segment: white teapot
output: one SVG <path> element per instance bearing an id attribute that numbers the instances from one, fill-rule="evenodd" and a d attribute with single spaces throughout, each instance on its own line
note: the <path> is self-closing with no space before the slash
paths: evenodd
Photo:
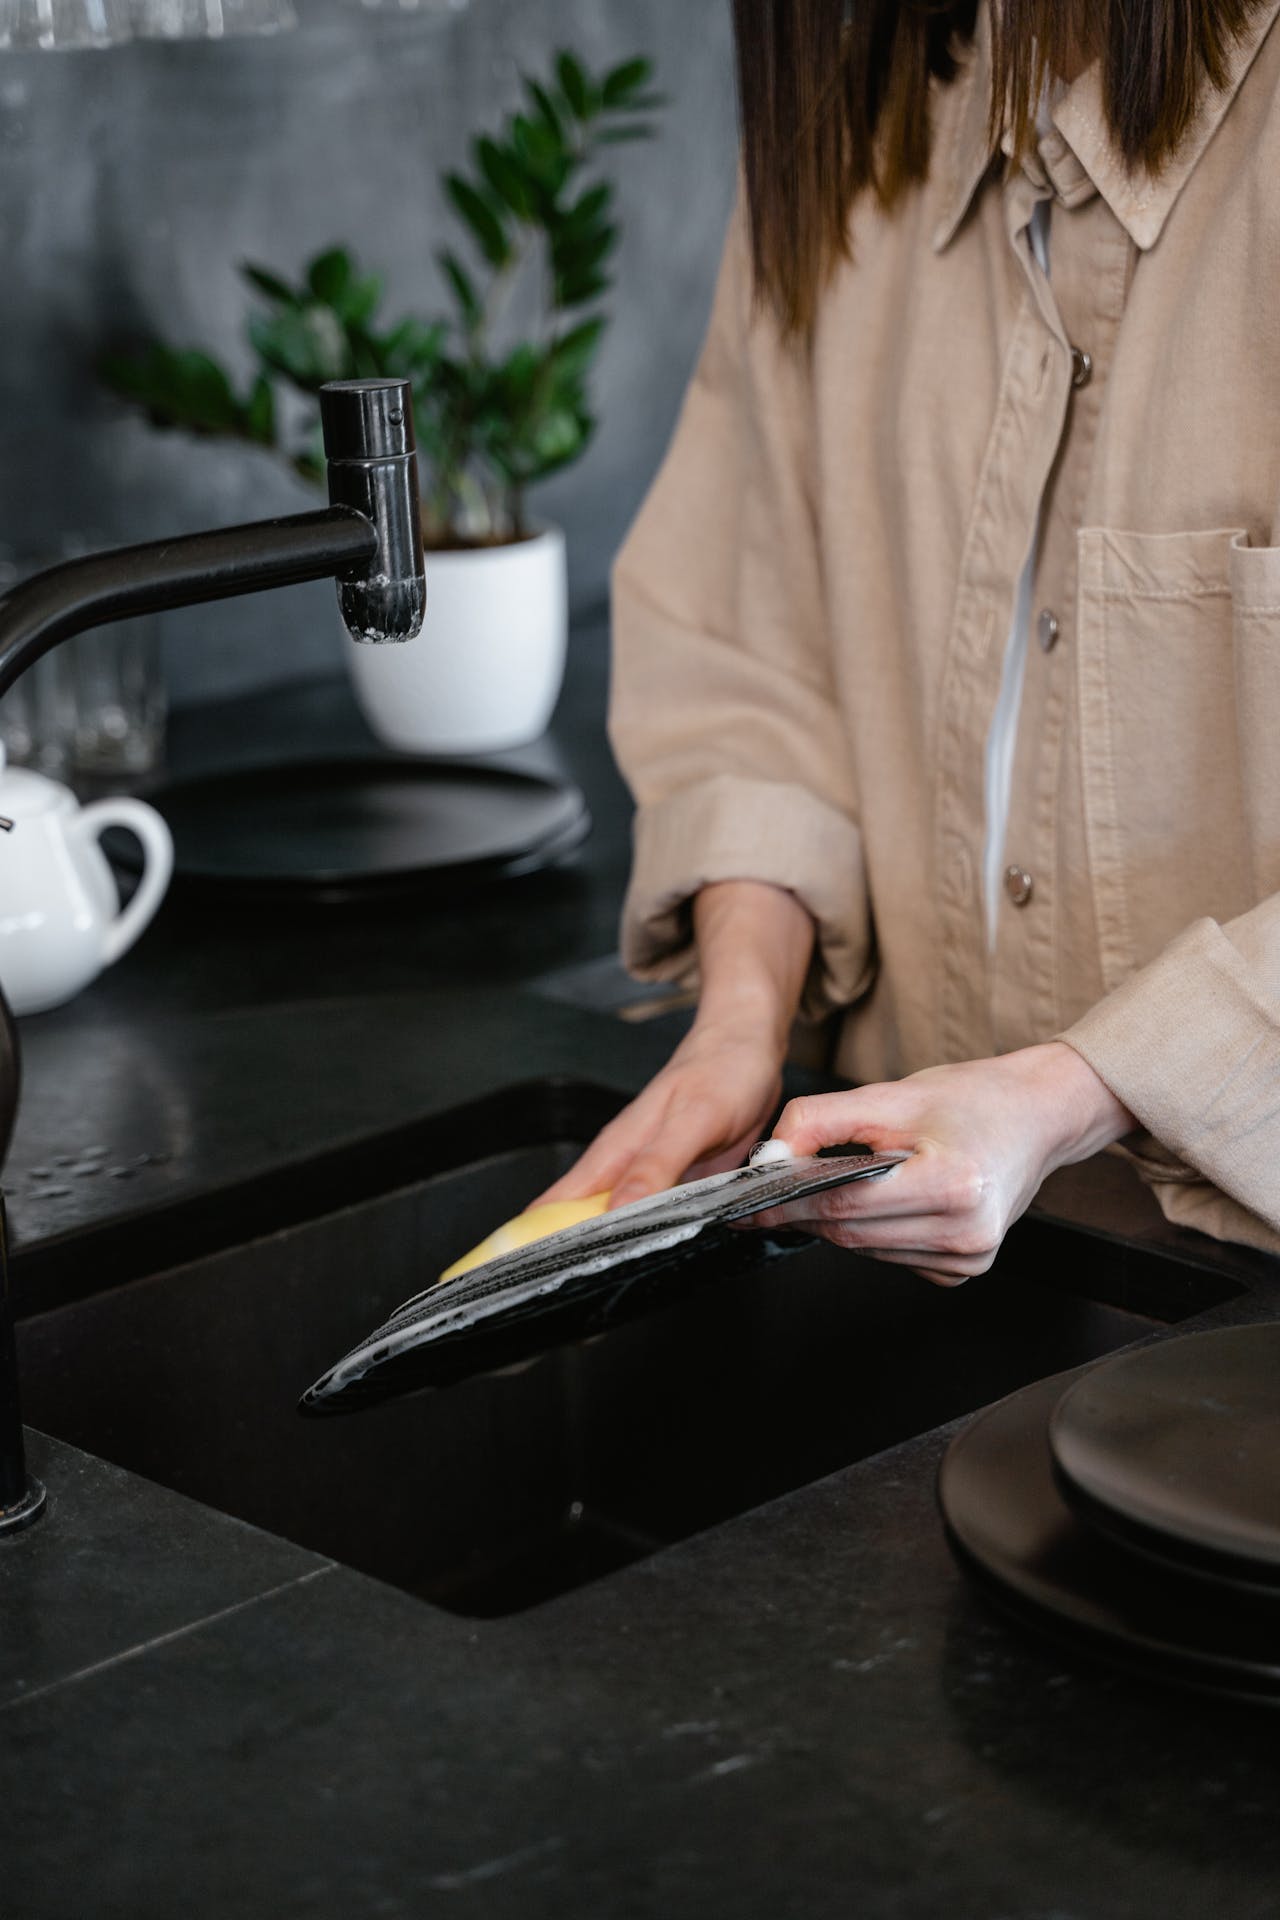
<path id="1" fill-rule="evenodd" d="M 12 830 L 0 833 L 0 984 L 15 1014 L 36 1013 L 65 1003 L 128 950 L 158 909 L 171 877 L 174 850 L 167 825 L 154 809 L 133 797 L 111 797 L 81 807 L 69 787 L 27 769 L 6 769 L 0 747 L 0 817 Z M 125 828 L 138 837 L 144 853 L 143 873 L 128 906 L 122 910 L 116 884 L 97 839 L 110 825 Z"/>

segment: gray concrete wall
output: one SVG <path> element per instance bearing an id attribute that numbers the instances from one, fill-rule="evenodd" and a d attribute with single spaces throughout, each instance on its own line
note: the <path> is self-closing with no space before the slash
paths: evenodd
<path id="1" fill-rule="evenodd" d="M 472 0 L 469 10 L 436 26 L 391 4 L 373 11 L 351 0 L 297 0 L 299 30 L 271 39 L 123 47 L 102 52 L 0 54 L 0 544 L 45 551 L 65 532 L 91 530 L 118 541 L 302 509 L 316 500 L 264 453 L 152 431 L 99 387 L 91 369 L 102 346 L 130 333 L 159 332 L 175 343 L 207 345 L 246 370 L 243 327 L 248 301 L 234 266 L 247 257 L 292 271 L 321 246 L 346 241 L 388 280 L 387 312 L 439 305 L 433 251 L 456 225 L 442 208 L 436 177 L 516 96 L 516 75 L 567 43 L 596 65 L 649 52 L 670 102 L 658 141 L 616 150 L 623 232 L 613 318 L 595 386 L 602 428 L 586 459 L 534 495 L 535 508 L 568 528 L 574 604 L 586 609 L 604 595 L 609 559 L 662 453 L 703 328 L 733 180 L 735 146 L 727 0 Z M 330 590 L 314 586 L 166 617 L 166 660 L 175 699 L 194 700 L 336 667 L 340 654 Z"/>

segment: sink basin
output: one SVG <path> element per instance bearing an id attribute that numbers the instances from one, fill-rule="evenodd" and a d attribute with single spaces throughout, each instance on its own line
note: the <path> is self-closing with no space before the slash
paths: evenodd
<path id="1" fill-rule="evenodd" d="M 1030 1221 L 1014 1231 L 992 1275 L 953 1291 L 819 1244 L 727 1274 L 714 1268 L 677 1302 L 511 1370 L 330 1422 L 303 1421 L 294 1410 L 299 1392 L 395 1306 L 567 1167 L 613 1101 L 599 1088 L 548 1083 L 488 1108 L 489 1152 L 475 1156 L 476 1125 L 460 1131 L 473 1157 L 424 1179 L 404 1180 L 404 1151 L 386 1153 L 399 1185 L 319 1216 L 26 1319 L 18 1328 L 27 1417 L 34 1426 L 458 1613 L 489 1617 L 525 1608 L 1043 1377 L 1126 1345 L 1159 1321 L 1183 1318 L 1235 1290 L 1219 1276 L 1118 1250 L 1080 1233 Z"/>

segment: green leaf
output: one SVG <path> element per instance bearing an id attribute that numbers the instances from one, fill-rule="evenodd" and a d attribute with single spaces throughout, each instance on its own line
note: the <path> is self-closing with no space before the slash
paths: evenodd
<path id="1" fill-rule="evenodd" d="M 382 356 L 385 370 L 390 375 L 407 376 L 416 380 L 435 378 L 448 328 L 443 320 L 428 325 L 408 316 L 382 341 Z"/>
<path id="2" fill-rule="evenodd" d="M 323 382 L 352 376 L 353 357 L 348 336 L 330 307 L 315 304 L 300 311 L 286 311 L 270 316 L 252 318 L 249 328 L 250 339 L 261 358 L 307 392 L 314 392 Z"/>
<path id="3" fill-rule="evenodd" d="M 353 266 L 349 256 L 343 248 L 333 248 L 315 257 L 307 266 L 307 281 L 311 291 L 318 300 L 335 306 L 341 300 L 353 277 Z"/>
<path id="4" fill-rule="evenodd" d="M 351 327 L 364 327 L 372 317 L 381 301 L 383 293 L 383 283 L 380 276 L 370 275 L 351 281 L 342 293 L 331 302 L 342 319 Z"/>
<path id="5" fill-rule="evenodd" d="M 540 121 L 517 115 L 512 123 L 512 141 L 517 157 L 533 181 L 553 195 L 558 192 L 569 169 L 570 161 L 562 139 L 551 131 Z"/>
<path id="6" fill-rule="evenodd" d="M 558 375 L 566 379 L 581 379 L 596 351 L 607 325 L 604 316 L 596 316 L 579 324 L 566 333 L 552 348 L 550 358 Z"/>
<path id="7" fill-rule="evenodd" d="M 145 408 L 154 426 L 184 428 L 199 433 L 220 433 L 273 442 L 273 422 L 255 391 L 248 402 L 240 401 L 224 368 L 206 353 L 192 349 L 175 350 L 154 341 L 139 354 L 105 356 L 99 363 L 99 374 L 118 394 Z"/>
<path id="8" fill-rule="evenodd" d="M 185 350 L 174 356 L 175 393 L 187 411 L 187 417 L 207 429 L 234 429 L 238 422 L 239 410 L 226 372 L 208 355 L 198 350 Z"/>
<path id="9" fill-rule="evenodd" d="M 594 232 L 576 242 L 573 251 L 575 268 L 584 272 L 602 262 L 613 249 L 619 239 L 619 229 L 614 225 L 600 227 Z"/>
<path id="10" fill-rule="evenodd" d="M 564 307 L 585 304 L 607 291 L 611 283 L 607 277 L 595 270 L 584 272 L 567 274 L 558 279 L 556 288 L 558 304 Z"/>
<path id="11" fill-rule="evenodd" d="M 645 57 L 635 57 L 613 68 L 605 75 L 601 90 L 603 104 L 607 108 L 631 105 L 635 94 L 649 81 L 653 72 L 653 63 Z"/>
<path id="12" fill-rule="evenodd" d="M 324 457 L 322 447 L 315 450 L 305 450 L 294 454 L 291 464 L 298 475 L 309 484 L 318 485 L 325 481 L 327 474 L 327 462 Z"/>
<path id="13" fill-rule="evenodd" d="M 586 191 L 562 216 L 562 226 L 571 230 L 581 230 L 593 227 L 610 206 L 613 195 L 612 185 L 607 182 L 602 182 Z"/>
<path id="14" fill-rule="evenodd" d="M 255 264 L 246 262 L 240 266 L 241 275 L 268 298 L 285 306 L 296 306 L 300 304 L 299 296 L 286 282 L 269 270 Z"/>
<path id="15" fill-rule="evenodd" d="M 117 352 L 109 352 L 100 356 L 97 362 L 97 371 L 100 379 L 114 392 L 127 399 L 136 400 L 143 398 L 147 384 L 147 380 L 142 363 L 136 355 Z"/>
<path id="16" fill-rule="evenodd" d="M 532 438 L 532 449 L 539 464 L 563 464 L 577 452 L 582 440 L 582 435 L 578 419 L 572 411 L 562 408 L 549 410 L 538 423 Z"/>
<path id="17" fill-rule="evenodd" d="M 580 122 L 589 120 L 598 106 L 598 98 L 580 62 L 569 51 L 561 51 L 556 58 L 556 72 L 560 87 L 572 113 Z"/>
<path id="18" fill-rule="evenodd" d="M 565 132 L 559 112 L 548 91 L 530 76 L 522 76 L 525 88 L 546 130 L 552 137 L 558 147 L 564 144 Z"/>
<path id="19" fill-rule="evenodd" d="M 485 454 L 509 485 L 524 487 L 544 478 L 580 456 L 595 429 L 595 420 L 581 399 L 573 395 L 565 401 L 540 406 L 518 422 L 500 417 L 486 422 Z"/>
<path id="20" fill-rule="evenodd" d="M 542 368 L 542 356 L 535 347 L 526 342 L 515 348 L 508 357 L 502 369 L 503 380 L 511 398 L 517 402 L 529 399 Z"/>
<path id="21" fill-rule="evenodd" d="M 479 325 L 483 315 L 483 307 L 474 285 L 456 256 L 450 250 L 440 250 L 437 255 L 439 265 L 450 284 L 461 311 L 464 328 L 471 332 Z"/>
<path id="22" fill-rule="evenodd" d="M 511 251 L 501 220 L 491 203 L 460 175 L 451 173 L 445 177 L 445 188 L 455 208 L 468 225 L 484 256 L 491 265 L 499 268 L 507 264 Z"/>
<path id="23" fill-rule="evenodd" d="M 266 446 L 274 446 L 276 437 L 274 392 L 266 376 L 260 374 L 254 384 L 246 411 L 245 422 L 247 432 L 250 438 Z"/>
<path id="24" fill-rule="evenodd" d="M 357 331 L 349 336 L 348 344 L 352 378 L 372 379 L 385 377 L 387 371 L 381 345 L 367 334 Z"/>
<path id="25" fill-rule="evenodd" d="M 473 149 L 477 165 L 494 194 L 521 220 L 527 219 L 532 211 L 529 191 L 523 168 L 518 157 L 489 138 L 481 137 L 475 141 Z"/>

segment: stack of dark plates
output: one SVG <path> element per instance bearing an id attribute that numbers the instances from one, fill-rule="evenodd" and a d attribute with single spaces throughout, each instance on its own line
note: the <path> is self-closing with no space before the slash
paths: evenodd
<path id="1" fill-rule="evenodd" d="M 938 1491 L 950 1543 L 962 1564 L 1007 1611 L 1136 1671 L 1214 1693 L 1280 1704 L 1280 1323 L 1177 1336 L 1034 1385 L 987 1410 L 956 1438 L 943 1461 Z"/>

